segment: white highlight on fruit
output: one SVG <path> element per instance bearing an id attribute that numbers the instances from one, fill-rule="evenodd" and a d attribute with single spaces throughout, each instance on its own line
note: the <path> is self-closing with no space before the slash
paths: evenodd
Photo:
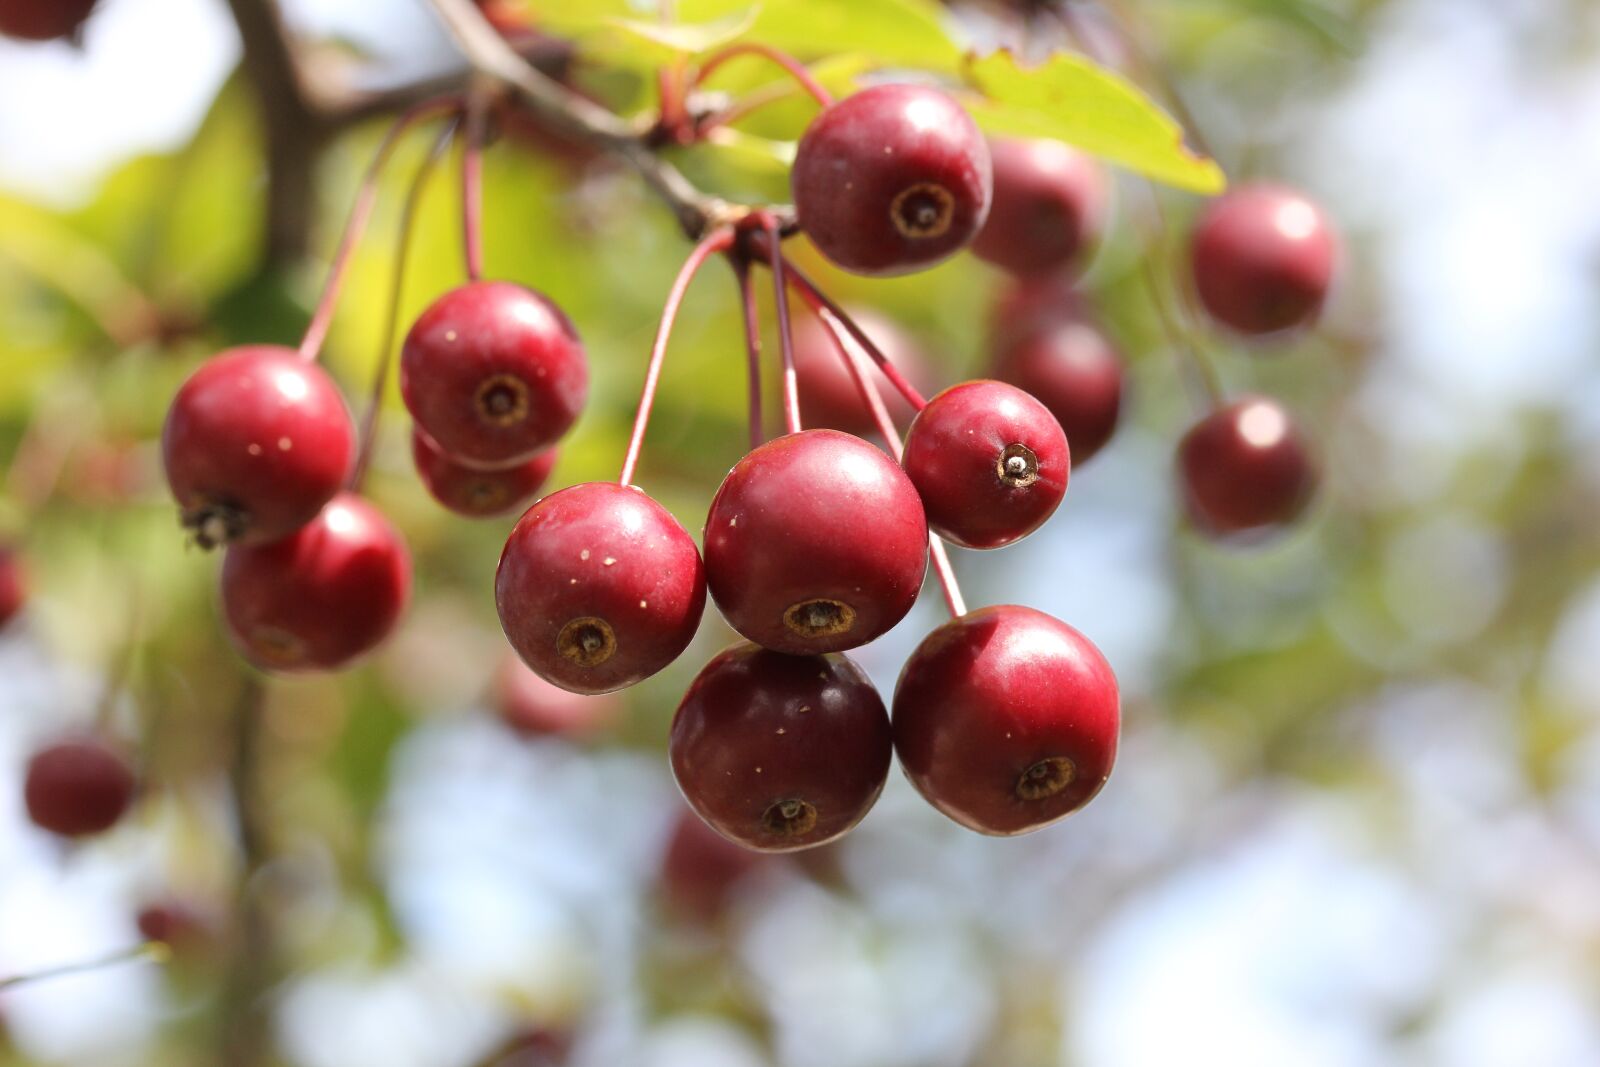
<path id="1" fill-rule="evenodd" d="M 1320 228 L 1317 210 L 1311 203 L 1302 199 L 1289 199 L 1280 204 L 1274 214 L 1273 223 L 1275 229 L 1284 236 L 1296 240 L 1303 240 L 1312 236 Z"/>
<path id="2" fill-rule="evenodd" d="M 1263 449 L 1271 447 L 1282 441 L 1288 432 L 1288 424 L 1283 412 L 1270 403 L 1258 402 L 1247 406 L 1240 414 L 1238 421 L 1239 432 L 1244 441 L 1253 447 Z"/>

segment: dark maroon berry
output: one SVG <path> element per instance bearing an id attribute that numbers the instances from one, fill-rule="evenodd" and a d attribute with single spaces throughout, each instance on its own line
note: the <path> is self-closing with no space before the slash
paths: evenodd
<path id="1" fill-rule="evenodd" d="M 621 712 L 620 700 L 611 694 L 589 695 L 570 692 L 543 679 L 515 656 L 507 655 L 497 671 L 493 693 L 500 719 L 519 733 L 531 737 L 560 737 L 576 740 L 590 740 L 606 732 L 616 724 Z"/>
<path id="2" fill-rule="evenodd" d="M 576 1036 L 568 1029 L 542 1025 L 529 1025 L 513 1035 L 485 1061 L 486 1067 L 562 1067 L 570 1061 Z"/>
<path id="3" fill-rule="evenodd" d="M 136 782 L 133 770 L 121 754 L 106 744 L 93 738 L 61 741 L 44 748 L 34 755 L 27 766 L 25 781 L 25 802 L 30 819 L 39 827 L 64 837 L 79 837 L 100 833 L 112 827 L 125 815 L 133 800 Z"/>
<path id="4" fill-rule="evenodd" d="M 20 613 L 26 602 L 27 595 L 26 584 L 20 559 L 15 550 L 0 545 L 0 628 L 2 628 Z"/>
<path id="5" fill-rule="evenodd" d="M 312 520 L 346 482 L 354 453 L 355 429 L 341 394 L 327 374 L 286 347 L 250 346 L 227 350 L 203 364 L 180 388 L 167 414 L 162 441 L 167 478 L 181 509 L 183 523 L 204 548 L 230 542 L 258 544 L 282 538 Z"/>
<path id="6" fill-rule="evenodd" d="M 0 0 L 0 35 L 28 41 L 46 41 L 73 37 L 92 12 L 97 0 Z"/>
<path id="7" fill-rule="evenodd" d="M 800 226 L 824 256 L 846 270 L 869 275 L 899 274 L 927 268 L 966 246 L 982 226 L 990 205 L 992 177 L 988 146 L 965 110 L 942 91 L 922 86 L 889 83 L 864 89 L 830 106 L 814 119 L 800 141 L 790 177 Z"/>
<path id="8" fill-rule="evenodd" d="M 1115 760 L 1120 724 L 1119 690 L 1114 674 L 1100 652 L 1079 631 L 1035 609 L 1012 605 L 983 608 L 945 623 L 926 637 L 904 666 L 894 697 L 893 724 L 896 753 L 910 781 L 934 807 L 964 826 L 988 835 L 1014 835 L 1037 829 L 1085 806 L 1106 782 Z"/>
<path id="9" fill-rule="evenodd" d="M 404 400 L 419 427 L 448 455 L 463 465 L 496 468 L 526 462 L 556 441 L 575 422 L 587 395 L 588 372 L 585 354 L 575 329 L 563 312 L 543 295 L 510 282 L 473 282 L 444 294 L 421 315 L 408 334 L 401 353 L 400 382 Z"/>
<path id="10" fill-rule="evenodd" d="M 1070 445 L 1073 468 L 1080 467 L 1101 449 L 1113 435 L 1120 413 L 1125 376 L 1124 363 L 1107 335 L 1084 318 L 1063 318 L 1056 324 L 1019 335 L 998 350 L 993 369 L 994 377 L 1020 388 L 1038 399 L 1060 423 Z"/>
<path id="11" fill-rule="evenodd" d="M 693 539 L 669 512 L 635 487 L 597 482 L 575 485 L 539 500 L 518 522 L 506 544 L 496 577 L 496 601 L 502 626 L 513 648 L 534 671 L 554 684 L 576 693 L 599 694 L 634 685 L 670 664 L 691 641 L 703 613 L 706 589 L 704 569 Z"/>
<path id="12" fill-rule="evenodd" d="M 1012 543 L 1037 529 L 1058 507 L 1068 486 L 1071 464 L 1067 439 L 1053 415 L 1037 400 L 1016 387 L 992 379 L 959 383 L 936 395 L 916 417 L 905 438 L 903 466 L 922 501 L 930 528 L 945 539 L 967 548 L 996 548 Z"/>
<path id="13" fill-rule="evenodd" d="M 1051 277 L 1019 279 L 1003 288 L 990 309 L 987 326 L 990 349 L 995 352 L 1001 350 L 1020 339 L 1065 323 L 1085 320 L 1089 313 L 1086 300 L 1070 280 L 1063 277 Z"/>
<path id="14" fill-rule="evenodd" d="M 1081 262 L 1088 248 L 1098 242 L 1108 209 L 1109 185 L 1103 169 L 1092 157 L 1059 141 L 1001 139 L 990 143 L 993 172 L 993 201 L 987 221 L 972 243 L 973 254 L 1019 276 L 1058 275 Z"/>
<path id="15" fill-rule="evenodd" d="M 690 809 L 684 808 L 675 821 L 662 859 L 660 881 L 664 897 L 676 911 L 700 922 L 711 922 L 721 916 L 740 885 L 762 860 L 760 854 L 741 847 L 713 830 Z"/>
<path id="16" fill-rule="evenodd" d="M 829 428 L 863 437 L 877 431 L 876 423 L 860 393 L 829 328 L 816 315 L 797 316 L 793 328 L 793 350 L 801 412 L 806 424 L 815 428 Z M 895 368 L 915 386 L 924 387 L 933 379 L 926 359 L 913 339 L 891 319 L 869 310 L 850 309 L 851 316 Z M 908 402 L 875 367 L 870 376 L 877 385 L 892 418 L 901 426 L 914 414 Z"/>
<path id="17" fill-rule="evenodd" d="M 164 945 L 180 954 L 206 947 L 216 934 L 214 920 L 188 904 L 176 899 L 162 902 L 148 904 L 140 909 L 136 917 L 137 928 L 145 941 Z"/>
<path id="18" fill-rule="evenodd" d="M 487 470 L 463 466 L 444 453 L 417 427 L 413 427 L 412 450 L 414 465 L 423 484 L 436 501 L 449 510 L 470 518 L 482 518 L 502 515 L 516 510 L 534 496 L 549 477 L 557 458 L 557 449 L 547 449 L 528 460 L 509 467 Z"/>
<path id="19" fill-rule="evenodd" d="M 1187 432 L 1178 450 L 1180 475 L 1188 512 L 1196 525 L 1216 535 L 1259 533 L 1291 522 L 1302 514 L 1314 495 L 1318 473 L 1290 414 L 1272 399 L 1248 396 L 1210 414 Z"/>
<path id="20" fill-rule="evenodd" d="M 811 430 L 774 439 L 749 453 L 729 473 L 712 502 L 705 528 L 706 567 L 709 590 L 727 621 L 743 636 L 768 648 L 795 654 L 842 651 L 866 643 L 896 625 L 914 604 L 926 569 L 928 532 L 921 501 L 906 474 L 883 451 L 858 438 L 832 430 Z"/>
<path id="21" fill-rule="evenodd" d="M 697 814 L 722 835 L 749 848 L 764 851 L 788 851 L 818 845 L 843 835 L 861 820 L 880 794 L 890 766 L 892 738 L 883 703 L 866 675 L 844 655 L 789 656 L 743 642 L 717 655 L 693 681 L 674 717 L 669 740 L 670 761 L 680 789 Z"/>
<path id="22" fill-rule="evenodd" d="M 1337 240 L 1323 213 L 1313 202 L 1293 190 L 1269 185 L 1243 186 L 1210 203 L 1195 228 L 1191 251 L 1194 282 L 1201 303 L 1217 321 L 1239 332 L 1252 335 L 1268 334 L 1307 324 L 1317 316 L 1330 289 L 1338 257 Z"/>
<path id="23" fill-rule="evenodd" d="M 395 628 L 410 597 L 411 561 L 403 538 L 381 512 L 359 497 L 346 493 L 335 498 L 313 521 L 287 538 L 265 545 L 235 545 L 228 550 L 221 573 L 222 606 L 234 640 L 246 658 L 262 669 L 281 671 L 333 670 L 344 666 L 381 643 Z"/>

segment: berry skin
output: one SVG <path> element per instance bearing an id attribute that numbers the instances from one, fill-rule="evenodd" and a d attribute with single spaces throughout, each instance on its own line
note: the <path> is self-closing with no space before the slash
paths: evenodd
<path id="1" fill-rule="evenodd" d="M 1193 278 L 1200 301 L 1214 319 L 1240 333 L 1250 335 L 1267 334 L 1309 324 L 1320 311 L 1332 282 L 1338 256 L 1337 240 L 1325 216 L 1313 202 L 1295 191 L 1272 185 L 1251 185 L 1238 188 L 1210 204 L 1195 227 L 1191 248 Z"/>
<path id="2" fill-rule="evenodd" d="M 496 674 L 494 685 L 494 701 L 502 721 L 520 734 L 531 737 L 562 737 L 574 740 L 590 740 L 608 731 L 618 720 L 621 710 L 618 699 L 608 694 L 595 696 L 572 693 L 544 680 L 515 656 L 507 655 Z"/>
<path id="3" fill-rule="evenodd" d="M 505 635 L 524 662 L 544 679 L 573 693 L 600 694 L 634 685 L 668 665 L 689 645 L 703 613 L 706 593 L 705 572 L 693 539 L 669 512 L 635 487 L 593 481 L 561 490 L 540 500 L 519 519 L 506 544 L 496 576 L 496 602 Z"/>
<path id="4" fill-rule="evenodd" d="M 1042 403 L 1016 387 L 994 380 L 975 380 L 952 386 L 931 399 L 907 431 L 902 464 L 923 503 L 931 530 L 962 547 L 986 549 L 1008 545 L 1037 529 L 1056 510 L 1067 489 L 1071 465 L 1068 441 L 1056 419 Z"/>
<path id="5" fill-rule="evenodd" d="M 987 220 L 971 246 L 977 256 L 1016 275 L 1026 277 L 1056 275 L 1080 263 L 1089 247 L 1097 242 L 1104 227 L 1108 206 L 1108 183 L 1104 171 L 1091 157 L 1057 140 L 1000 140 L 990 143 L 993 172 L 993 203 Z"/>
<path id="6" fill-rule="evenodd" d="M 793 326 L 793 348 L 800 409 L 807 424 L 815 428 L 829 428 L 864 437 L 876 431 L 876 424 L 827 326 L 816 315 L 797 316 Z M 905 330 L 883 315 L 870 310 L 850 309 L 851 316 L 897 370 L 919 388 L 932 380 L 926 358 Z M 878 385 L 891 418 L 901 425 L 913 415 L 912 407 L 875 367 L 870 377 Z"/>
<path id="7" fill-rule="evenodd" d="M 232 546 L 226 554 L 221 575 L 222 606 L 232 637 L 245 658 L 263 670 L 290 672 L 339 669 L 380 644 L 395 628 L 410 598 L 411 560 L 402 536 L 374 506 L 348 492 L 335 498 L 313 521 L 287 538 L 266 545 Z"/>
<path id="8" fill-rule="evenodd" d="M 4 627 L 21 612 L 26 603 L 27 595 L 26 584 L 20 559 L 15 551 L 0 545 L 0 628 Z"/>
<path id="9" fill-rule="evenodd" d="M 676 820 L 661 861 L 660 884 L 665 898 L 677 912 L 703 923 L 712 922 L 722 915 L 740 884 L 761 862 L 760 855 L 739 846 L 713 830 L 690 809 L 684 808 Z"/>
<path id="10" fill-rule="evenodd" d="M 893 725 L 896 753 L 909 780 L 935 808 L 967 828 L 990 835 L 1009 836 L 1037 829 L 1085 806 L 1106 782 L 1115 760 L 1120 724 L 1119 692 L 1115 676 L 1100 652 L 1079 631 L 1035 609 L 1011 605 L 979 609 L 942 625 L 926 637 L 904 666 L 894 696 Z"/>
<path id="11" fill-rule="evenodd" d="M 311 521 L 344 485 L 355 452 L 355 430 L 348 410 L 335 384 L 319 367 L 300 358 L 293 350 L 277 346 L 246 346 L 225 351 L 199 367 L 178 391 L 167 414 L 162 439 L 166 476 L 181 510 L 182 523 L 205 548 L 231 542 L 259 544 L 280 539 Z"/>
<path id="12" fill-rule="evenodd" d="M 89 17 L 97 0 L 0 0 L 0 35 L 28 41 L 46 41 L 73 37 Z"/>
<path id="13" fill-rule="evenodd" d="M 1189 515 L 1202 530 L 1220 536 L 1265 532 L 1292 522 L 1303 513 L 1313 497 L 1319 476 L 1290 414 L 1272 399 L 1248 396 L 1207 416 L 1188 431 L 1178 447 L 1179 475 Z"/>
<path id="14" fill-rule="evenodd" d="M 504 281 L 472 282 L 444 294 L 429 307 L 411 328 L 401 352 L 400 383 L 403 398 L 415 421 L 439 448 L 462 465 L 492 469 L 528 462 L 567 431 L 580 413 L 587 394 L 588 372 L 584 351 L 573 324 L 555 304 L 532 290 Z"/>
<path id="15" fill-rule="evenodd" d="M 1073 467 L 1078 468 L 1102 449 L 1114 433 L 1119 418 L 1125 381 L 1124 363 L 1112 343 L 1101 330 L 1083 318 L 1071 319 L 1064 317 L 1058 323 L 1017 336 L 999 349 L 992 369 L 994 377 L 1015 386 L 1037 398 L 1059 422 L 1070 444 Z"/>
<path id="16" fill-rule="evenodd" d="M 846 270 L 865 275 L 898 275 L 927 268 L 969 244 L 989 213 L 992 182 L 989 148 L 969 115 L 950 97 L 934 88 L 894 83 L 866 88 L 828 107 L 811 123 L 800 141 L 790 178 L 800 226 L 824 256 Z"/>
<path id="17" fill-rule="evenodd" d="M 535 495 L 549 477 L 557 458 L 557 449 L 548 449 L 517 465 L 494 470 L 481 470 L 461 465 L 443 452 L 419 428 L 413 427 L 412 454 L 415 468 L 424 486 L 440 505 L 451 511 L 469 518 L 487 518 L 506 514 L 516 510 Z"/>
<path id="18" fill-rule="evenodd" d="M 669 757 L 678 786 L 694 810 L 714 829 L 736 843 L 758 851 L 780 852 L 812 847 L 841 836 L 856 825 L 875 802 L 885 783 L 891 760 L 892 738 L 883 703 L 865 674 L 844 655 L 788 656 L 744 642 L 715 656 L 691 684 L 674 717 L 669 739 Z"/>
<path id="19" fill-rule="evenodd" d="M 98 739 L 81 739 L 56 742 L 36 753 L 27 765 L 24 789 L 26 807 L 31 820 L 41 828 L 64 837 L 79 837 L 102 833 L 120 821 L 132 803 L 136 786 L 134 772 L 121 754 Z"/>
<path id="20" fill-rule="evenodd" d="M 889 630 L 911 610 L 926 571 L 928 532 L 922 504 L 911 481 L 883 451 L 856 437 L 831 430 L 809 430 L 775 439 L 750 452 L 730 471 L 713 500 L 705 526 L 706 573 L 711 594 L 728 623 L 743 636 L 769 649 L 794 654 L 836 652 L 859 646 Z"/>

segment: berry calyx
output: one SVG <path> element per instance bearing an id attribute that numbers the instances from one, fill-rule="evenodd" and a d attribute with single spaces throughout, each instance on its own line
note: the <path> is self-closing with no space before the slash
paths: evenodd
<path id="1" fill-rule="evenodd" d="M 593 696 L 574 693 L 546 681 L 516 657 L 507 654 L 495 676 L 493 699 L 501 721 L 518 733 L 530 737 L 560 737 L 576 740 L 590 740 L 606 732 L 616 723 L 621 711 L 619 700 L 608 694 Z"/>
<path id="2" fill-rule="evenodd" d="M 706 592 L 705 571 L 693 539 L 671 514 L 637 488 L 596 481 L 573 486 L 544 497 L 523 515 L 508 538 L 496 576 L 496 604 L 506 637 L 525 663 L 544 679 L 574 693 L 599 694 L 634 685 L 670 664 L 689 645 L 703 613 Z"/>
<path id="3" fill-rule="evenodd" d="M 337 387 L 324 371 L 287 348 L 262 345 L 230 349 L 203 363 L 180 388 L 168 410 L 162 436 L 165 471 L 184 524 L 198 545 L 208 548 L 227 543 L 259 544 L 282 538 L 312 520 L 343 486 L 351 469 L 356 435 L 350 414 Z"/>
<path id="4" fill-rule="evenodd" d="M 24 787 L 25 804 L 31 821 L 41 828 L 64 837 L 81 837 L 104 832 L 119 822 L 131 805 L 136 787 L 134 772 L 122 754 L 96 738 L 59 741 L 38 751 L 27 764 Z"/>
<path id="5" fill-rule="evenodd" d="M 1178 447 L 1179 474 L 1189 515 L 1201 529 L 1220 536 L 1264 532 L 1291 522 L 1303 513 L 1313 497 L 1318 479 L 1315 466 L 1290 414 L 1274 400 L 1261 397 L 1245 397 L 1207 416 L 1188 431 Z"/>
<path id="6" fill-rule="evenodd" d="M 528 462 L 568 430 L 579 415 L 587 394 L 588 372 L 584 351 L 573 324 L 553 302 L 532 290 L 504 281 L 471 282 L 439 297 L 413 325 L 402 347 L 399 384 L 406 404 L 418 426 L 447 455 L 462 465 L 492 469 Z"/>
<path id="7" fill-rule="evenodd" d="M 1110 340 L 1102 331 L 1082 317 L 1072 318 L 1063 315 L 1058 322 L 1015 336 L 998 350 L 992 369 L 994 377 L 1024 390 L 1042 403 L 1057 420 L 1069 441 L 1073 468 L 1081 466 L 1102 449 L 1114 433 L 1120 414 L 1125 376 L 1124 363 Z"/>
<path id="8" fill-rule="evenodd" d="M 875 422 L 826 324 L 816 315 L 796 316 L 793 327 L 793 351 L 800 406 L 806 423 L 815 428 L 828 428 L 863 437 L 875 431 Z M 927 360 L 914 339 L 894 321 L 870 309 L 851 309 L 850 315 L 886 357 L 913 385 L 921 387 L 932 379 Z M 874 364 L 872 373 L 893 419 L 902 422 L 913 416 L 912 407 Z"/>
<path id="9" fill-rule="evenodd" d="M 422 483 L 435 500 L 448 510 L 470 518 L 486 518 L 510 513 L 523 505 L 538 492 L 550 475 L 557 458 L 556 449 L 548 449 L 535 455 L 532 459 L 505 468 L 485 470 L 464 466 L 445 453 L 415 426 L 412 435 L 413 462 Z"/>
<path id="10" fill-rule="evenodd" d="M 0 628 L 4 627 L 19 614 L 26 603 L 27 593 L 23 569 L 18 553 L 10 548 L 0 545 Z"/>
<path id="11" fill-rule="evenodd" d="M 920 498 L 904 472 L 883 451 L 854 436 L 831 430 L 809 430 L 772 440 L 747 454 L 727 475 L 712 502 L 705 525 L 706 574 L 711 594 L 728 623 L 745 637 L 769 649 L 795 654 L 843 651 L 863 644 L 889 630 L 908 613 L 919 591 L 928 561 L 927 525 Z"/>
<path id="12" fill-rule="evenodd" d="M 668 752 L 677 784 L 696 813 L 722 835 L 751 849 L 779 852 L 811 847 L 841 836 L 857 824 L 880 795 L 890 766 L 892 739 L 883 703 L 866 675 L 844 655 L 788 656 L 744 642 L 717 655 L 692 682 L 673 719 Z"/>
<path id="13" fill-rule="evenodd" d="M 222 607 L 232 636 L 243 656 L 262 670 L 289 672 L 339 669 L 377 646 L 394 630 L 408 602 L 411 588 L 411 560 L 403 538 L 386 517 L 372 505 L 353 494 L 342 493 L 311 522 L 288 537 L 266 545 L 234 545 L 227 552 L 221 574 Z"/>
<path id="14" fill-rule="evenodd" d="M 892 703 L 895 749 L 907 777 L 929 803 L 956 822 L 987 835 L 1014 835 L 1037 829 L 1085 806 L 1108 780 L 1115 758 L 1121 722 L 1118 683 L 1103 655 L 1081 633 L 1053 617 L 1027 607 L 1008 605 L 975 610 L 940 626 L 921 643 L 903 668 Z"/>
<path id="15" fill-rule="evenodd" d="M 0 0 L 0 35 L 23 40 L 39 42 L 74 37 L 90 16 L 98 0 Z"/>
<path id="16" fill-rule="evenodd" d="M 930 528 L 941 537 L 968 548 L 997 548 L 1017 541 L 1042 525 L 1060 504 L 1068 485 L 1071 465 L 1067 438 L 1052 414 L 1036 399 L 1016 387 L 991 379 L 956 384 L 935 396 L 917 416 L 906 435 L 902 465 L 921 498 Z"/>
<path id="17" fill-rule="evenodd" d="M 1191 249 L 1193 280 L 1202 306 L 1220 323 L 1246 335 L 1263 335 L 1305 325 L 1316 318 L 1331 287 L 1338 255 L 1337 239 L 1318 205 L 1294 190 L 1272 185 L 1250 185 L 1235 189 L 1208 205 L 1195 228 Z"/>
<path id="18" fill-rule="evenodd" d="M 1110 190 L 1105 172 L 1091 156 L 1061 142 L 1047 139 L 1026 140 L 1000 139 L 989 144 L 993 170 L 993 202 L 986 222 L 972 243 L 972 251 L 979 257 L 1020 277 L 1054 275 L 1080 263 L 1088 249 L 1098 241 L 1105 222 Z"/>
<path id="19" fill-rule="evenodd" d="M 992 178 L 988 146 L 970 116 L 948 94 L 923 86 L 892 84 L 866 88 L 828 107 L 813 120 L 800 141 L 791 173 L 791 185 L 800 226 L 824 256 L 844 269 L 867 275 L 899 274 L 927 268 L 969 244 L 989 212 Z"/>

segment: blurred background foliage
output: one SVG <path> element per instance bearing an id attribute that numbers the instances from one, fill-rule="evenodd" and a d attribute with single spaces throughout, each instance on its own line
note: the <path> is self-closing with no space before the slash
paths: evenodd
<path id="1" fill-rule="evenodd" d="M 490 588 L 509 520 L 471 523 L 438 509 L 411 472 L 404 411 L 391 385 L 370 490 L 416 553 L 417 599 L 393 643 L 349 674 L 270 683 L 260 764 L 271 857 L 255 878 L 278 945 L 264 966 L 274 1048 L 252 1062 L 338 1067 L 507 1063 L 1017 1067 L 1060 1064 L 1591 1064 L 1599 1061 L 1600 905 L 1600 616 L 1598 208 L 1593 204 L 1600 138 L 1600 14 L 1582 0 L 1121 0 L 1112 4 L 1185 99 L 1231 180 L 1281 176 L 1320 197 L 1346 232 L 1346 272 L 1322 328 L 1259 351 L 1202 335 L 1229 388 L 1284 397 L 1318 440 L 1327 486 L 1310 521 L 1245 551 L 1199 540 L 1173 507 L 1170 449 L 1199 411 L 1138 272 L 1146 256 L 1171 273 L 1199 198 L 1163 189 L 1157 230 L 1145 182 L 1120 174 L 1116 220 L 1082 285 L 1132 365 L 1132 401 L 1114 444 L 1082 472 L 1048 530 L 1002 554 L 956 554 L 970 602 L 1029 602 L 1080 627 L 1106 649 L 1124 685 L 1126 743 L 1117 775 L 1088 812 L 1022 840 L 980 840 L 942 822 L 898 779 L 856 835 L 819 854 L 757 864 L 713 918 L 662 891 L 679 806 L 662 757 L 668 721 L 685 684 L 731 634 L 713 612 L 680 662 L 632 692 L 600 740 L 517 736 L 494 718 L 492 680 L 504 654 Z M 167 400 L 197 362 L 229 343 L 297 340 L 382 121 L 342 132 L 317 161 L 310 258 L 266 259 L 262 134 L 253 86 L 232 74 L 177 143 L 106 163 L 80 196 L 8 177 L 0 195 L 0 532 L 22 552 L 33 594 L 26 616 L 0 639 L 0 973 L 22 973 L 132 944 L 141 904 L 176 899 L 210 918 L 212 948 L 0 994 L 0 1064 L 212 1064 L 240 967 L 226 932 L 238 856 L 227 782 L 245 673 L 218 626 L 213 558 L 186 547 L 161 478 L 157 440 Z M 507 133 L 486 157 L 487 273 L 538 287 L 570 313 L 587 343 L 595 384 L 550 485 L 615 477 L 661 302 L 687 248 L 670 216 L 617 164 Z M 639 480 L 692 529 L 745 444 L 742 352 L 733 285 L 715 263 L 690 293 L 670 354 Z M 28 826 L 18 801 L 20 768 L 36 744 L 89 723 L 110 679 L 116 731 L 136 747 L 145 788 L 135 816 L 101 841 L 63 848 Z M 881 309 L 918 337 L 945 382 L 984 373 L 988 313 L 1003 279 L 969 256 L 901 280 L 852 279 L 802 249 L 801 260 L 842 302 Z M 378 360 L 399 207 L 432 133 L 417 133 L 396 158 L 324 357 L 358 409 Z M 295 28 L 401 80 L 450 61 L 421 4 L 286 3 Z M 401 321 L 461 279 L 457 182 L 441 167 L 424 201 Z M 731 197 L 786 199 L 780 148 L 748 144 L 680 153 L 695 180 Z M 578 54 L 575 84 L 624 111 L 649 102 L 642 40 Z M 1042 9 L 1028 31 L 1005 4 L 946 10 L 899 4 L 1031 57 L 1064 32 Z M 184 63 L 150 0 L 104 0 L 78 64 L 94 63 L 116 33 L 143 33 L 151 63 Z M 27 153 L 6 113 L 49 108 L 50 70 L 23 71 L 24 46 L 1 43 L 0 153 Z M 906 652 L 940 617 L 933 597 L 860 658 L 887 694 Z M 813 108 L 796 97 L 747 127 L 755 138 L 793 140 Z M 558 29 L 609 8 L 526 3 Z M 914 34 L 877 40 L 890 61 L 915 65 Z M 729 65 L 729 91 L 771 80 L 757 65 Z M 846 58 L 824 73 L 840 86 L 856 71 Z M 704 2 L 707 18 L 746 6 Z"/>

